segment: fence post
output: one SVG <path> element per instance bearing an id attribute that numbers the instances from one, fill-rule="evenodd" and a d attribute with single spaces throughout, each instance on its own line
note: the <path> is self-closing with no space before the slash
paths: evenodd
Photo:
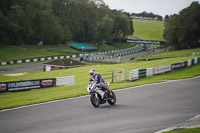
<path id="1" fill-rule="evenodd" d="M 114 81 L 114 71 L 112 71 L 112 84 Z"/>

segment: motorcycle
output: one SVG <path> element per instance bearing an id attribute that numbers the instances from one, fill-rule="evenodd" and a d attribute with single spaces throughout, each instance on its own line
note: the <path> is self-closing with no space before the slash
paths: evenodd
<path id="1" fill-rule="evenodd" d="M 90 99 L 91 103 L 94 107 L 99 107 L 101 103 L 102 104 L 105 104 L 107 101 L 110 105 L 114 105 L 116 102 L 116 96 L 114 92 L 112 91 L 111 90 L 112 95 L 111 97 L 107 89 L 100 86 L 102 85 L 96 83 L 90 84 L 89 84 L 87 90 L 88 91 L 90 95 Z M 106 83 L 109 88 L 109 82 Z"/>

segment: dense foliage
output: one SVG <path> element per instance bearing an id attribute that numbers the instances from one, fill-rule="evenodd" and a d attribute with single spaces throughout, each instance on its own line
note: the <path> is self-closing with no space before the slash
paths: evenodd
<path id="1" fill-rule="evenodd" d="M 128 18 L 129 17 L 125 15 L 120 11 L 111 11 L 107 5 L 101 0 L 0 0 L 0 44 L 13 44 L 17 45 L 24 44 L 36 44 L 40 41 L 42 41 L 46 44 L 50 44 L 63 43 L 67 41 L 91 42 L 98 45 L 105 41 L 109 41 L 115 37 L 119 38 L 133 33 L 133 25 Z"/>
<path id="2" fill-rule="evenodd" d="M 178 15 L 174 15 L 166 17 L 166 20 L 164 33 L 164 37 L 166 40 L 167 44 L 168 44 L 175 47 L 177 49 L 189 48 L 193 48 L 200 47 L 200 6 L 199 2 L 192 2 L 190 6 L 182 10 Z"/>

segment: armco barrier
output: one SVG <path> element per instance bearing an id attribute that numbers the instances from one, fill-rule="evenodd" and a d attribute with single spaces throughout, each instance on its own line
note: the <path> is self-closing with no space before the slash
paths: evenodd
<path id="1" fill-rule="evenodd" d="M 6 82 L 0 82 L 0 92 L 13 92 L 29 90 L 36 89 L 44 88 L 48 87 L 68 85 L 73 85 L 75 84 L 75 80 L 74 76 L 70 76 L 66 77 L 54 78 L 45 79 L 29 80 L 18 81 Z"/>
<path id="2" fill-rule="evenodd" d="M 52 57 L 44 57 L 32 58 L 28 59 L 14 60 L 6 62 L 0 62 L 0 65 L 4 65 L 15 64 L 24 63 L 33 62 L 40 61 L 51 60 L 72 58 L 79 57 L 83 56 L 83 54 L 78 54 L 74 55 L 70 55 L 72 56 L 66 55 L 64 57 L 64 55 Z M 141 47 L 130 47 L 132 48 L 128 48 L 119 50 L 112 51 L 102 52 L 97 53 L 85 54 L 88 55 L 103 55 L 109 53 L 113 53 L 116 58 L 116 56 L 120 56 L 122 55 L 134 53 L 142 51 L 145 48 Z M 94 60 L 101 59 L 103 58 L 91 58 L 91 60 Z M 119 51 L 123 51 L 123 53 L 120 53 L 120 54 L 116 52 L 121 52 Z M 128 51 L 130 52 L 127 52 Z"/>
<path id="3" fill-rule="evenodd" d="M 129 75 L 129 80 L 131 81 L 139 79 L 139 72 L 138 74 L 139 69 L 135 69 L 137 70 L 130 70 Z"/>
<path id="4" fill-rule="evenodd" d="M 0 65 L 17 64 L 22 63 L 36 62 L 39 61 L 52 60 L 61 59 L 70 58 L 74 58 L 80 55 L 63 56 L 64 55 L 61 56 L 47 57 L 41 57 L 37 58 L 27 59 L 16 60 L 5 62 L 0 62 Z"/>
<path id="5" fill-rule="evenodd" d="M 146 71 L 146 76 L 148 77 L 153 76 L 154 70 L 154 68 L 147 68 Z"/>
<path id="6" fill-rule="evenodd" d="M 153 72 L 154 75 L 167 72 L 170 71 L 171 71 L 171 65 L 163 65 L 165 66 L 154 67 Z"/>
<path id="7" fill-rule="evenodd" d="M 139 78 L 145 78 L 146 76 L 146 69 L 139 69 L 138 74 L 139 72 Z"/>
<path id="8" fill-rule="evenodd" d="M 196 57 L 196 58 L 186 61 L 178 63 L 176 63 L 168 65 L 161 66 L 152 68 L 142 69 L 130 70 L 129 73 L 129 81 L 133 81 L 141 78 L 148 77 L 159 74 L 171 71 L 172 70 L 177 70 L 182 68 L 187 67 L 194 65 L 198 63 L 200 63 L 200 57 Z"/>

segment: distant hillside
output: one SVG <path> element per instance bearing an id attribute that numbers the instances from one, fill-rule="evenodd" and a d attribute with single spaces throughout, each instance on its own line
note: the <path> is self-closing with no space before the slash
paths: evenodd
<path id="1" fill-rule="evenodd" d="M 149 20 L 137 19 L 133 19 L 134 32 L 134 36 L 138 37 L 145 40 L 159 40 L 164 41 L 163 34 L 164 26 L 164 22 L 162 21 Z"/>

